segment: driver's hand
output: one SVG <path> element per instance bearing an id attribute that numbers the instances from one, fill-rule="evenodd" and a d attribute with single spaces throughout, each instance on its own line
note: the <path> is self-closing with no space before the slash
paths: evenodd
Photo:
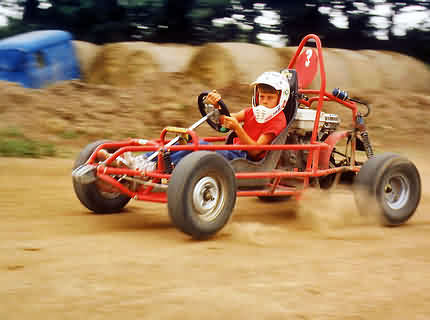
<path id="1" fill-rule="evenodd" d="M 215 90 L 214 90 L 210 92 L 209 92 L 206 98 L 206 103 L 211 104 L 216 107 L 219 107 L 218 103 L 221 99 L 221 95 Z"/>
<path id="2" fill-rule="evenodd" d="M 221 116 L 221 119 L 220 117 L 223 126 L 228 129 L 230 129 L 236 131 L 240 124 L 236 118 L 234 117 L 225 116 Z"/>

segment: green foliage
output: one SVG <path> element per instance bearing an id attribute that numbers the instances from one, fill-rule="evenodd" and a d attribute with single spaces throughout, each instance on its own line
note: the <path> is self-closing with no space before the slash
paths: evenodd
<path id="1" fill-rule="evenodd" d="M 66 130 L 60 134 L 61 138 L 69 140 L 76 139 L 80 134 L 80 133 L 73 130 Z"/>
<path id="2" fill-rule="evenodd" d="M 0 131 L 0 137 L 6 137 L 11 138 L 24 139 L 25 137 L 25 135 L 15 127 L 9 127 Z"/>
<path id="3" fill-rule="evenodd" d="M 72 16 L 78 14 L 78 13 L 80 9 L 79 7 L 69 6 L 62 6 L 57 9 L 60 14 L 67 16 Z"/>
<path id="4" fill-rule="evenodd" d="M 188 15 L 194 20 L 198 20 L 209 19 L 209 17 L 213 16 L 215 12 L 214 11 L 213 9 L 209 8 L 200 8 L 190 11 L 192 12 Z"/>
<path id="5" fill-rule="evenodd" d="M 118 3 L 120 5 L 126 7 L 140 7 L 140 6 L 144 7 L 153 5 L 154 6 L 162 6 L 167 1 L 161 0 L 119 0 Z"/>
<path id="6" fill-rule="evenodd" d="M 196 0 L 195 2 L 195 6 L 200 7 L 212 7 L 210 8 L 217 7 L 221 7 L 225 8 L 230 6 L 230 0 Z"/>
<path id="7" fill-rule="evenodd" d="M 8 128 L 0 131 L 0 156 L 9 157 L 21 157 L 38 158 L 46 156 L 56 156 L 56 151 L 55 146 L 49 143 L 40 142 L 28 138 L 21 132 L 15 128 Z"/>

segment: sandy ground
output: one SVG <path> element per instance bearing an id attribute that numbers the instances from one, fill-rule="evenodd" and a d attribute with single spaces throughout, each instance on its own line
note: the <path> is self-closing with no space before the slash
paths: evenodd
<path id="1" fill-rule="evenodd" d="M 408 154 L 420 170 L 423 182 L 423 196 L 418 211 L 406 225 L 396 228 L 383 228 L 358 217 L 351 192 L 338 190 L 328 194 L 309 193 L 296 209 L 289 203 L 267 204 L 252 198 L 239 198 L 231 221 L 213 240 L 199 242 L 191 240 L 171 225 L 165 205 L 132 201 L 124 213 L 113 215 L 95 215 L 86 210 L 74 195 L 70 174 L 73 161 L 69 159 L 20 159 L 0 158 L 2 222 L 0 226 L 0 319 L 221 319 L 428 319 L 430 315 L 430 275 L 428 271 L 430 239 L 430 198 L 429 187 L 430 167 L 424 159 L 430 154 L 411 150 Z"/>

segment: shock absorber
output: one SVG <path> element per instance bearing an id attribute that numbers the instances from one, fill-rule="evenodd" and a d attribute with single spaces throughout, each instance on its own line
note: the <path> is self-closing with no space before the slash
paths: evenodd
<path id="1" fill-rule="evenodd" d="M 368 158 L 372 158 L 374 156 L 373 149 L 370 142 L 369 136 L 367 131 L 366 130 L 361 132 L 361 135 L 365 150 L 366 154 Z"/>
<path id="2" fill-rule="evenodd" d="M 171 174 L 173 170 L 173 166 L 170 155 L 170 151 L 166 151 L 162 153 L 162 155 L 165 172 Z"/>
<path id="3" fill-rule="evenodd" d="M 350 97 L 349 96 L 347 91 L 341 90 L 339 88 L 335 88 L 332 93 L 335 97 L 343 101 L 350 100 L 358 103 L 363 105 L 367 107 L 367 112 L 364 116 L 359 112 L 357 113 L 356 120 L 356 130 L 360 132 L 366 155 L 368 159 L 374 156 L 373 148 L 370 142 L 369 135 L 366 128 L 364 121 L 364 117 L 367 117 L 370 113 L 370 107 L 369 105 L 358 100 Z"/>
<path id="4" fill-rule="evenodd" d="M 365 151 L 366 155 L 368 159 L 372 158 L 374 155 L 373 149 L 371 144 L 370 141 L 369 135 L 366 129 L 365 122 L 364 124 L 364 119 L 360 112 L 358 112 L 356 118 L 356 127 L 360 132 L 360 136 L 361 136 Z"/>

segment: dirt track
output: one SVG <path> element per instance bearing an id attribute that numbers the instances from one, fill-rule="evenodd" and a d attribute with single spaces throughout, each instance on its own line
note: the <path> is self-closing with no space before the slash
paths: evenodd
<path id="1" fill-rule="evenodd" d="M 291 204 L 264 204 L 253 198 L 239 198 L 232 221 L 214 240 L 199 242 L 192 241 L 170 225 L 165 205 L 132 201 L 122 215 L 91 215 L 79 202 L 73 193 L 70 174 L 72 160 L 56 159 L 37 160 L 0 158 L 2 221 L 0 228 L 0 319 L 28 319 L 269 319 L 428 319 L 430 315 L 430 275 L 428 268 L 430 261 L 430 201 L 429 188 L 430 166 L 424 162 L 425 154 L 416 151 L 407 155 L 418 165 L 423 181 L 423 197 L 417 213 L 404 227 L 384 229 L 358 217 L 351 194 L 339 190 L 325 200 L 319 194 L 311 195 L 296 212 Z"/>

